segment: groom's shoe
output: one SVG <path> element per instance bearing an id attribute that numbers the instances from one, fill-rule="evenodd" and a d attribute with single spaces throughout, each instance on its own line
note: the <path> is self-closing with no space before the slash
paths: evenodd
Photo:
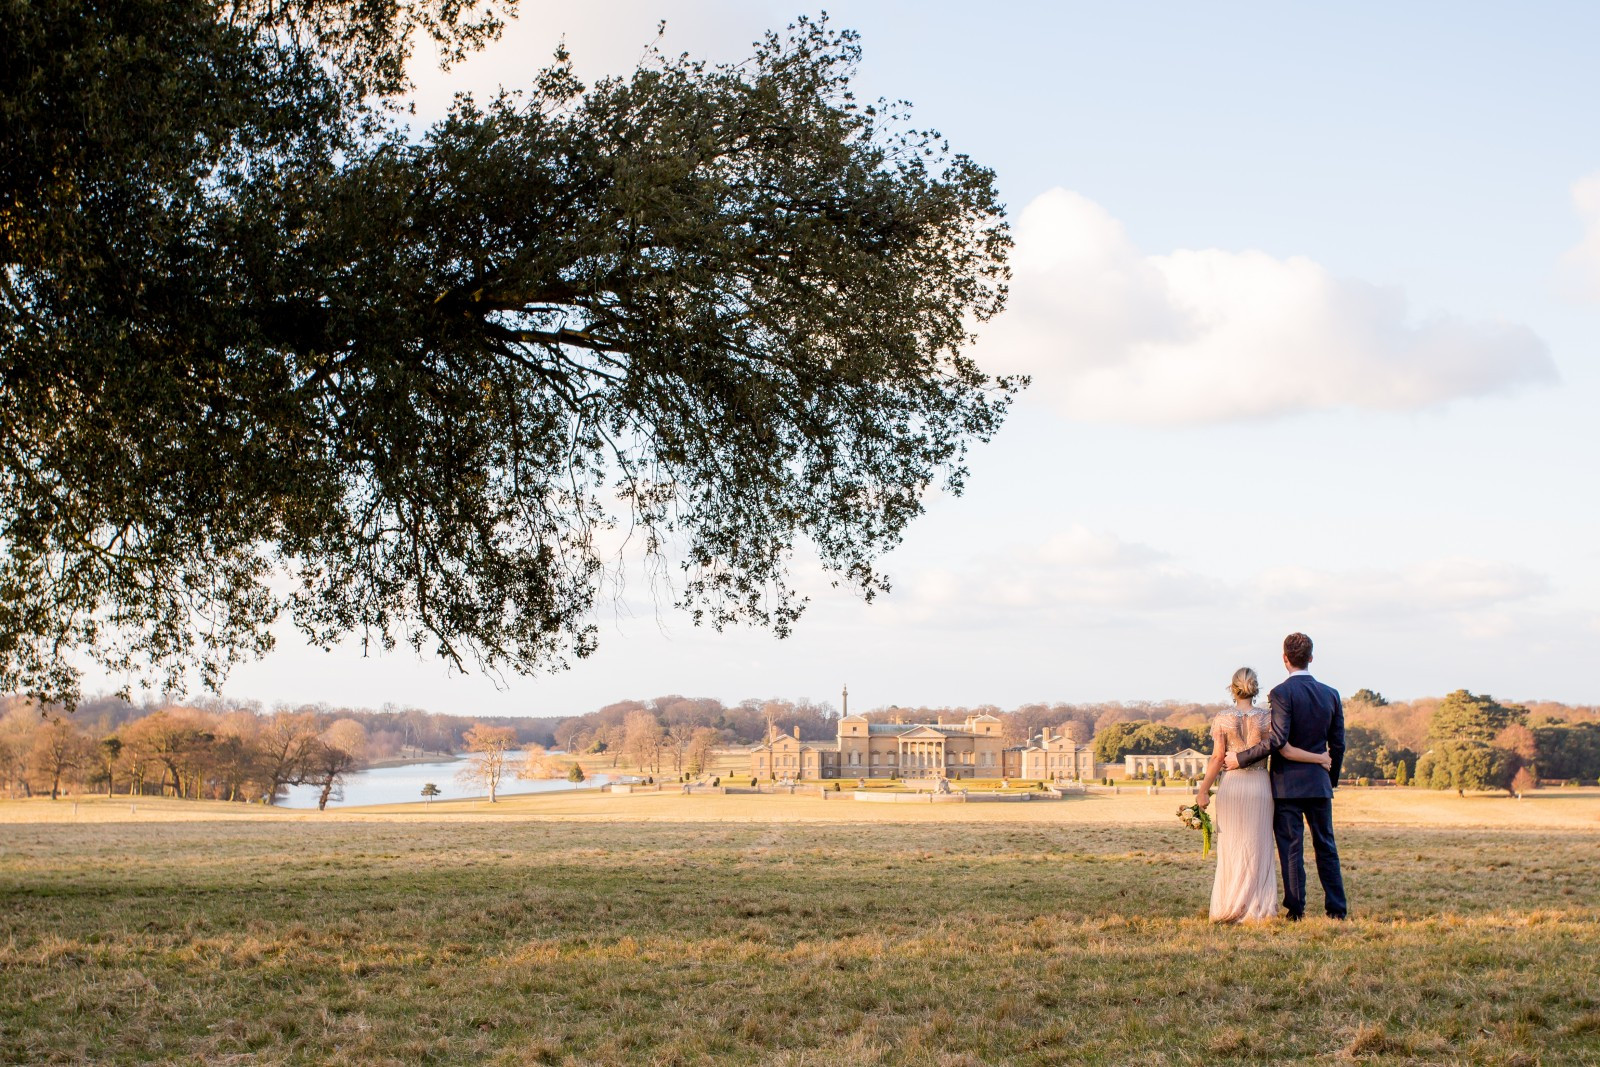
<path id="1" fill-rule="evenodd" d="M 1287 913 L 1285 917 L 1288 922 L 1297 922 L 1301 921 L 1303 917 L 1303 913 L 1299 913 L 1291 912 L 1292 913 Z"/>
<path id="2" fill-rule="evenodd" d="M 1327 914 L 1329 919 L 1337 921 L 1346 921 L 1348 917 L 1347 914 L 1342 912 L 1338 913 L 1330 913 Z"/>

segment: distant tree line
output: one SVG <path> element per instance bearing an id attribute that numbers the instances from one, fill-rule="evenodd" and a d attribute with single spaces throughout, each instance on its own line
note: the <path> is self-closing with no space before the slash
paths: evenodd
<path id="1" fill-rule="evenodd" d="M 476 726 L 507 726 L 520 742 L 550 743 L 550 722 L 500 717 L 481 719 L 433 714 L 417 709 L 351 709 L 316 705 L 262 712 L 257 706 L 213 701 L 197 705 L 157 704 L 136 705 L 113 697 L 87 700 L 72 714 L 19 697 L 0 698 L 0 796 L 13 797 L 91 792 L 273 803 L 291 785 L 313 785 L 322 806 L 337 795 L 345 776 L 373 761 L 433 755 L 448 756 L 464 748 L 466 735 Z"/>
<path id="2" fill-rule="evenodd" d="M 369 755 L 369 734 L 361 722 L 349 717 L 332 718 L 311 712 L 285 710 L 266 715 L 243 709 L 218 711 L 182 706 L 159 707 L 105 732 L 68 715 L 16 701 L 0 720 L 0 792 L 10 796 L 47 794 L 53 798 L 71 792 L 273 803 L 291 785 L 313 785 L 318 791 L 320 808 L 337 795 L 346 775 L 364 765 Z"/>
<path id="3" fill-rule="evenodd" d="M 1209 754 L 1211 747 L 1209 732 L 1202 728 L 1194 729 L 1140 720 L 1131 720 L 1111 724 L 1094 736 L 1095 759 L 1099 762 L 1107 763 L 1120 762 L 1126 755 L 1171 754 L 1188 747 Z"/>
<path id="4" fill-rule="evenodd" d="M 0 795 L 19 796 L 93 791 L 272 802 L 289 783 L 313 783 L 326 803 L 345 774 L 371 761 L 475 752 L 493 735 L 496 748 L 528 752 L 522 776 L 543 776 L 549 769 L 545 749 L 563 750 L 594 769 L 636 768 L 650 774 L 699 775 L 718 747 L 754 744 L 776 731 L 820 742 L 836 737 L 839 711 L 828 702 L 749 699 L 737 703 L 673 694 L 645 700 L 623 700 L 581 715 L 542 718 L 446 715 L 413 708 L 355 709 L 318 705 L 262 711 L 254 704 L 136 705 L 113 698 L 87 699 L 70 716 L 18 697 L 0 699 Z M 1545 779 L 1600 779 L 1600 708 L 1546 703 L 1506 704 L 1461 689 L 1445 697 L 1392 702 L 1370 689 L 1359 689 L 1346 700 L 1345 777 L 1391 778 L 1443 789 L 1521 789 Z M 1007 744 L 1021 744 L 1047 727 L 1093 743 L 1096 761 L 1115 764 L 1130 754 L 1163 754 L 1187 748 L 1210 752 L 1209 722 L 1225 703 L 1161 702 L 1029 703 L 1007 711 L 997 706 L 880 706 L 863 713 L 871 722 L 959 722 L 979 713 L 997 717 Z"/>
<path id="5" fill-rule="evenodd" d="M 1600 722 L 1590 709 L 1578 709 L 1578 715 L 1557 716 L 1545 705 L 1537 715 L 1524 705 L 1501 703 L 1488 694 L 1476 695 L 1463 689 L 1446 696 L 1434 710 L 1429 726 L 1429 749 L 1417 760 L 1416 782 L 1437 789 L 1473 790 L 1502 789 L 1516 793 L 1536 786 L 1544 779 L 1589 781 L 1600 777 Z"/>

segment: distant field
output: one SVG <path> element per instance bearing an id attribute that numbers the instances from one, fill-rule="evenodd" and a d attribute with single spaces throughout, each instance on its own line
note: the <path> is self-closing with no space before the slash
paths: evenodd
<path id="1" fill-rule="evenodd" d="M 1212 864 L 1172 816 L 1177 799 L 1137 793 L 1011 805 L 872 805 L 811 797 L 578 794 L 319 814 L 158 800 L 0 803 L 0 1063 L 988 1064 L 1306 1062 L 1539 1064 L 1600 1063 L 1600 791 L 1546 791 L 1525 801 L 1394 790 L 1346 790 L 1338 804 L 1355 921 L 1218 929 L 1203 920 Z"/>

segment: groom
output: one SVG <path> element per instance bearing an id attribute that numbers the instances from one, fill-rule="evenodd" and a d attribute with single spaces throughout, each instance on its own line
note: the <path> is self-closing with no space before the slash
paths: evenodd
<path id="1" fill-rule="evenodd" d="M 1328 917 L 1346 919 L 1347 906 L 1331 818 L 1331 798 L 1339 778 L 1345 743 L 1342 703 L 1336 690 L 1315 680 L 1308 671 L 1312 658 L 1312 639 L 1295 632 L 1284 639 L 1283 658 L 1290 675 L 1269 693 L 1272 722 L 1271 737 L 1253 746 L 1226 754 L 1225 765 L 1230 771 L 1271 756 L 1270 773 L 1274 799 L 1274 827 L 1289 921 L 1301 920 L 1305 906 L 1304 833 L 1309 826 Z M 1287 743 L 1312 752 L 1328 752 L 1332 765 L 1326 771 L 1318 764 L 1289 761 L 1277 753 Z"/>

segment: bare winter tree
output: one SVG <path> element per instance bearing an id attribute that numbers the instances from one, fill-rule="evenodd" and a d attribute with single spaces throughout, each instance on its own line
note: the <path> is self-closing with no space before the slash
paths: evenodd
<path id="1" fill-rule="evenodd" d="M 629 713 L 626 720 L 623 747 L 631 762 L 642 770 L 648 769 L 653 773 L 659 773 L 660 751 L 664 741 L 662 727 L 654 715 L 647 711 L 639 710 Z"/>
<path id="2" fill-rule="evenodd" d="M 265 797 L 269 803 L 274 803 L 284 787 L 304 777 L 304 765 L 317 746 L 318 734 L 314 717 L 308 713 L 279 712 L 273 716 L 259 734 L 261 769 Z"/>
<path id="3" fill-rule="evenodd" d="M 557 758 L 553 757 L 542 746 L 530 744 L 526 747 L 524 759 L 516 770 L 516 778 L 523 780 L 542 780 L 556 778 L 565 774 L 565 769 Z"/>
<path id="4" fill-rule="evenodd" d="M 362 762 L 360 756 L 342 747 L 326 736 L 315 739 L 305 758 L 302 782 L 319 787 L 318 809 L 323 811 L 331 798 L 341 797 L 345 775 L 360 768 Z"/>
<path id="5" fill-rule="evenodd" d="M 517 747 L 516 731 L 509 727 L 495 727 L 478 724 L 468 730 L 464 739 L 468 750 L 467 765 L 455 776 L 460 783 L 487 788 L 489 801 L 497 802 L 497 789 L 507 770 L 508 754 Z"/>
<path id="6" fill-rule="evenodd" d="M 56 716 L 50 718 L 36 733 L 30 761 L 34 771 L 41 781 L 48 781 L 51 799 L 57 799 L 61 792 L 63 779 L 71 778 L 87 759 L 89 752 L 89 740 L 73 722 L 63 717 Z"/>
<path id="7" fill-rule="evenodd" d="M 690 721 L 680 721 L 674 723 L 667 728 L 665 736 L 665 746 L 673 759 L 674 773 L 678 775 L 683 774 L 688 751 L 698 727 Z"/>
<path id="8" fill-rule="evenodd" d="M 689 742 L 687 755 L 688 771 L 691 775 L 702 775 L 709 767 L 714 756 L 715 749 L 720 739 L 719 732 L 711 727 L 698 727 Z"/>

